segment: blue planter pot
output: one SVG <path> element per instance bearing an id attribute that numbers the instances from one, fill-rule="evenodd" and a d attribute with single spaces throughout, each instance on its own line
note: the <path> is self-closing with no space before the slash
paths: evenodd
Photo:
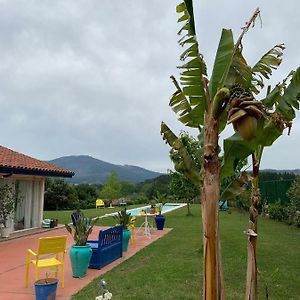
<path id="1" fill-rule="evenodd" d="M 157 215 L 155 218 L 155 219 L 157 230 L 163 230 L 165 222 L 165 216 L 161 215 Z"/>
<path id="2" fill-rule="evenodd" d="M 71 249 L 70 250 L 70 257 L 72 269 L 73 277 L 80 278 L 86 276 L 86 274 L 92 253 L 91 245 L 81 246 L 72 245 Z"/>
<path id="3" fill-rule="evenodd" d="M 125 252 L 128 250 L 128 246 L 131 235 L 131 234 L 130 230 L 126 229 L 123 229 L 123 236 L 122 251 Z"/>
<path id="4" fill-rule="evenodd" d="M 47 284 L 45 279 L 41 279 L 35 282 L 35 288 L 36 300 L 55 300 L 56 298 L 56 292 L 58 281 L 56 278 L 47 278 Z"/>

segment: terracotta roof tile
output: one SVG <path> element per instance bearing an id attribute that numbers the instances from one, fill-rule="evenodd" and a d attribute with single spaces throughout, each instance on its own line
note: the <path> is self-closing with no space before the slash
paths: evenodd
<path id="1" fill-rule="evenodd" d="M 26 170 L 33 172 L 41 173 L 41 172 L 46 174 L 56 176 L 60 176 L 64 177 L 65 176 L 70 177 L 74 175 L 74 172 L 59 166 L 52 165 L 44 161 L 39 160 L 23 154 L 12 150 L 2 146 L 0 146 L 0 172 L 3 168 L 7 169 L 11 169 L 12 173 L 15 170 L 24 170 L 26 173 Z M 20 172 L 17 173 L 21 174 Z"/>

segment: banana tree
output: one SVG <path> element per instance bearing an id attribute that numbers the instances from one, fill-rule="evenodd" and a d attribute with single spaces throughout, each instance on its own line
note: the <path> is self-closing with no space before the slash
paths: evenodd
<path id="1" fill-rule="evenodd" d="M 250 227 L 247 231 L 249 239 L 248 269 L 246 299 L 257 299 L 256 276 L 257 203 L 259 199 L 258 188 L 258 175 L 259 165 L 264 147 L 269 146 L 281 135 L 284 128 L 289 127 L 291 119 L 295 116 L 294 109 L 298 109 L 298 98 L 300 90 L 299 69 L 272 90 L 268 89 L 267 97 L 259 101 L 255 98 L 264 87 L 264 78 L 268 79 L 274 69 L 280 65 L 284 45 L 277 45 L 267 52 L 253 68 L 249 66 L 242 54 L 242 40 L 244 36 L 259 15 L 259 9 L 256 10 L 244 28 L 236 43 L 234 43 L 232 31 L 227 29 L 223 29 L 216 55 L 211 78 L 207 77 L 206 65 L 200 52 L 196 34 L 192 0 L 185 0 L 175 8 L 180 15 L 178 22 L 183 22 L 183 26 L 178 33 L 181 37 L 178 43 L 185 49 L 180 58 L 184 63 L 178 67 L 181 71 L 179 81 L 171 77 L 176 89 L 170 100 L 169 104 L 184 125 L 198 129 L 203 140 L 203 151 L 201 168 L 196 165 L 185 147 L 167 125 L 162 122 L 161 127 L 161 133 L 168 144 L 179 152 L 183 158 L 180 167 L 191 179 L 198 183 L 202 190 L 201 195 L 204 257 L 203 268 L 203 299 L 225 299 L 225 293 L 220 248 L 218 205 L 220 197 L 220 179 L 233 175 L 236 167 L 240 161 L 252 155 L 254 161 L 252 185 L 253 189 L 251 200 Z M 228 123 L 232 123 L 236 132 L 233 136 L 224 141 L 222 164 L 220 158 L 219 135 Z"/>
<path id="2" fill-rule="evenodd" d="M 281 57 L 285 46 L 281 44 L 275 46 L 262 57 L 254 67 L 247 66 L 244 58 L 244 67 L 248 73 L 252 74 L 252 82 L 246 80 L 242 86 L 232 88 L 228 111 L 228 123 L 232 123 L 236 133 L 231 137 L 224 141 L 224 163 L 222 167 L 223 175 L 225 177 L 227 172 L 232 172 L 236 159 L 242 159 L 250 155 L 252 159 L 252 190 L 250 202 L 251 204 L 249 214 L 249 227 L 245 232 L 248 238 L 248 243 L 247 250 L 248 254 L 247 263 L 247 274 L 245 300 L 254 300 L 258 299 L 257 286 L 257 264 L 256 255 L 257 251 L 258 223 L 258 205 L 260 201 L 260 194 L 258 185 L 259 177 L 259 169 L 262 158 L 264 148 L 270 146 L 282 135 L 283 132 L 287 127 L 289 135 L 292 124 L 292 120 L 296 117 L 295 110 L 299 109 L 300 89 L 300 68 L 291 72 L 281 83 L 277 84 L 273 90 L 268 85 L 267 96 L 259 101 L 254 98 L 252 94 L 259 94 L 259 89 L 264 88 L 264 79 L 269 79 L 272 74 L 272 70 L 278 67 L 282 61 Z M 245 92 L 246 88 L 253 93 Z"/>
<path id="3" fill-rule="evenodd" d="M 187 126 L 198 128 L 203 138 L 203 158 L 200 172 L 195 165 L 184 147 L 166 124 L 162 123 L 161 130 L 164 138 L 170 146 L 179 151 L 183 158 L 181 168 L 202 187 L 201 198 L 203 230 L 204 266 L 203 299 L 225 299 L 224 284 L 220 252 L 218 207 L 220 192 L 220 176 L 221 166 L 219 156 L 219 133 L 224 127 L 226 123 L 226 116 L 224 112 L 230 97 L 230 90 L 224 87 L 227 78 L 230 73 L 230 68 L 238 49 L 234 44 L 231 30 L 223 30 L 215 61 L 212 75 L 209 81 L 207 77 L 206 66 L 202 55 L 199 51 L 199 47 L 196 36 L 192 1 L 186 0 L 177 6 L 176 11 L 181 14 L 178 22 L 184 22 L 179 34 L 184 36 L 179 40 L 179 44 L 188 48 L 181 54 L 181 59 L 185 63 L 180 67 L 181 71 L 180 83 L 173 77 L 171 77 L 176 88 L 175 93 L 171 96 L 170 105 L 175 113 L 179 114 L 179 120 Z"/>

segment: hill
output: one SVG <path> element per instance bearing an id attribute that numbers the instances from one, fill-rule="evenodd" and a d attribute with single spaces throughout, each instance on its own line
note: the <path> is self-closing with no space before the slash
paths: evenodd
<path id="1" fill-rule="evenodd" d="M 284 170 L 270 169 L 264 169 L 260 171 L 262 172 L 277 173 L 281 174 L 288 173 L 286 174 L 291 174 L 300 175 L 300 169 L 291 169 L 287 170 L 289 169 L 286 170 L 282 169 Z"/>
<path id="2" fill-rule="evenodd" d="M 66 179 L 70 182 L 75 183 L 86 183 L 93 184 L 105 183 L 109 175 L 114 171 L 117 173 L 120 180 L 135 183 L 158 177 L 163 174 L 157 172 L 151 171 L 137 166 L 127 165 L 118 165 L 110 163 L 85 155 L 80 155 L 78 156 L 68 156 L 62 157 L 48 161 L 51 165 L 52 164 L 59 166 L 64 167 L 75 172 L 75 176 L 71 179 Z"/>

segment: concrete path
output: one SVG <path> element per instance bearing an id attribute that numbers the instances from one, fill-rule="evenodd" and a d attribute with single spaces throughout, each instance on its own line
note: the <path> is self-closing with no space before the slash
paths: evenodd
<path id="1" fill-rule="evenodd" d="M 142 229 L 136 232 L 136 246 L 130 245 L 128 251 L 123 253 L 123 257 L 106 266 L 100 270 L 88 269 L 87 276 L 80 279 L 72 277 L 72 273 L 70 261 L 68 253 L 73 241 L 71 235 L 67 232 L 65 228 L 58 228 L 53 230 L 0 242 L 0 300 L 31 300 L 35 299 L 34 282 L 34 269 L 31 265 L 30 274 L 29 287 L 25 289 L 25 262 L 27 250 L 29 248 L 35 251 L 37 247 L 37 242 L 39 237 L 52 236 L 67 235 L 67 252 L 65 268 L 65 289 L 59 283 L 57 293 L 57 300 L 69 300 L 73 294 L 80 290 L 94 279 L 100 276 L 110 270 L 124 261 L 146 246 L 168 233 L 172 229 L 165 229 L 162 231 L 153 230 L 151 238 L 144 236 Z M 96 226 L 88 239 L 97 239 L 99 230 L 104 227 Z M 41 272 L 40 278 L 44 276 Z"/>

